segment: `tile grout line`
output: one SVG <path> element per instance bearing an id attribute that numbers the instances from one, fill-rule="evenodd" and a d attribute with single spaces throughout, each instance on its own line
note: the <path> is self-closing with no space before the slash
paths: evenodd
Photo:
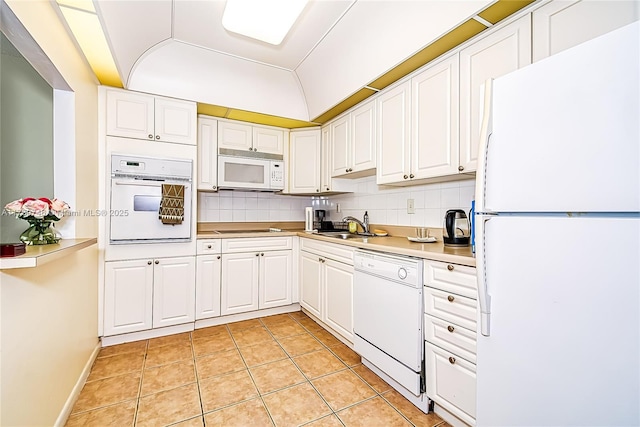
<path id="1" fill-rule="evenodd" d="M 136 405 L 134 413 L 133 426 L 136 426 L 137 424 L 139 412 L 142 387 L 144 376 L 144 371 L 146 366 L 148 347 L 149 349 L 149 340 L 146 340 L 143 361 L 142 368 L 140 374 L 140 378 L 138 392 L 136 400 Z"/>
<path id="2" fill-rule="evenodd" d="M 195 378 L 201 412 L 200 417 L 202 421 L 203 426 L 205 425 L 204 418 L 204 409 L 202 399 L 202 395 L 198 373 L 196 361 L 195 350 L 193 343 L 194 338 L 193 335 L 193 330 L 189 334 L 190 340 L 190 344 L 192 356 L 193 370 Z"/>

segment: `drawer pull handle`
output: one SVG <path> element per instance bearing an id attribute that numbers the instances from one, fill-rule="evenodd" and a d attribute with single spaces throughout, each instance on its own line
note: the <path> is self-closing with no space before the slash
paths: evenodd
<path id="1" fill-rule="evenodd" d="M 155 263 L 156 265 L 160 263 L 159 260 L 155 260 Z"/>
<path id="2" fill-rule="evenodd" d="M 453 326 L 449 326 L 447 327 L 448 331 L 452 333 L 453 332 L 455 328 Z"/>
<path id="3" fill-rule="evenodd" d="M 152 264 L 152 261 L 147 261 L 147 264 L 150 265 Z"/>
<path id="4" fill-rule="evenodd" d="M 212 245 L 207 245 L 207 249 L 211 249 L 212 247 Z"/>
<path id="5" fill-rule="evenodd" d="M 448 266 L 447 264 L 447 267 L 448 271 L 452 271 L 454 270 L 454 266 L 449 264 Z"/>
<path id="6" fill-rule="evenodd" d="M 448 359 L 450 363 L 451 364 L 455 364 L 456 359 L 453 357 L 449 357 L 449 359 Z"/>
<path id="7" fill-rule="evenodd" d="M 449 295 L 447 298 L 449 302 L 453 302 L 455 298 L 453 296 Z"/>
<path id="8" fill-rule="evenodd" d="M 257 257 L 261 254 L 258 253 L 256 253 L 255 256 Z"/>
<path id="9" fill-rule="evenodd" d="M 218 254 L 217 259 L 221 259 L 221 256 L 219 255 Z"/>

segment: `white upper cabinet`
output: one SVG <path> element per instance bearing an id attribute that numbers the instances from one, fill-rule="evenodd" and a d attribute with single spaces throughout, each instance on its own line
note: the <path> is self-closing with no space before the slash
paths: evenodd
<path id="1" fill-rule="evenodd" d="M 283 155 L 284 147 L 284 131 L 281 129 L 266 127 L 254 126 L 240 122 L 224 121 L 220 120 L 218 127 L 218 147 L 221 149 L 226 149 Z"/>
<path id="2" fill-rule="evenodd" d="M 408 81 L 379 95 L 377 99 L 377 137 L 378 141 L 377 184 L 395 183 L 410 179 L 408 171 L 410 164 L 411 118 L 410 102 L 411 96 L 411 83 Z"/>
<path id="3" fill-rule="evenodd" d="M 198 117 L 198 181 L 197 190 L 212 191 L 217 190 L 217 139 L 218 135 L 217 130 L 218 123 L 215 119 L 202 116 Z"/>
<path id="4" fill-rule="evenodd" d="M 375 101 L 369 101 L 331 123 L 330 128 L 332 167 L 332 177 L 356 178 L 372 174 L 375 170 L 376 164 Z"/>
<path id="5" fill-rule="evenodd" d="M 537 9 L 532 13 L 533 39 L 533 62 L 537 61 L 589 40 L 635 21 L 639 19 L 640 2 L 636 1 L 597 1 L 574 0 L 570 1 L 555 1 L 548 3 Z"/>
<path id="6" fill-rule="evenodd" d="M 330 123 L 331 146 L 332 156 L 332 177 L 341 176 L 347 174 L 351 163 L 350 136 L 350 124 L 349 115 L 346 115 Z"/>
<path id="7" fill-rule="evenodd" d="M 109 88 L 106 92 L 107 107 L 106 134 L 112 136 L 196 145 L 196 126 L 197 108 L 194 102 L 165 98 L 113 88 Z"/>
<path id="8" fill-rule="evenodd" d="M 477 167 L 478 151 L 484 100 L 484 88 L 486 80 L 490 78 L 496 78 L 523 67 L 531 63 L 531 32 L 530 15 L 525 15 L 517 20 L 492 32 L 460 51 L 460 171 L 465 173 L 475 171 Z"/>
<path id="9" fill-rule="evenodd" d="M 332 178 L 331 151 L 331 145 L 330 126 L 324 126 L 321 130 L 321 160 L 320 165 L 321 169 L 320 176 L 320 192 L 327 192 L 331 191 L 333 187 Z"/>
<path id="10" fill-rule="evenodd" d="M 311 130 L 292 130 L 290 133 L 290 153 L 288 169 L 289 171 L 289 192 L 293 194 L 321 193 L 320 181 L 321 179 L 321 132 L 319 128 Z"/>
<path id="11" fill-rule="evenodd" d="M 458 117 L 459 112 L 458 77 L 458 54 L 428 68 L 411 79 L 412 91 L 412 109 L 411 166 L 409 171 L 410 179 L 419 179 L 458 174 L 459 150 Z"/>

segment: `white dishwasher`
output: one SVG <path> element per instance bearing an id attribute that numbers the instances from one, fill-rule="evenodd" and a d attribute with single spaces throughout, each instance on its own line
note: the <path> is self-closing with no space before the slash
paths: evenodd
<path id="1" fill-rule="evenodd" d="M 355 350 L 365 359 L 413 394 L 418 397 L 424 391 L 424 351 L 423 324 L 423 260 L 416 258 L 392 255 L 376 252 L 356 250 L 354 256 L 354 289 L 353 293 L 354 345 Z"/>

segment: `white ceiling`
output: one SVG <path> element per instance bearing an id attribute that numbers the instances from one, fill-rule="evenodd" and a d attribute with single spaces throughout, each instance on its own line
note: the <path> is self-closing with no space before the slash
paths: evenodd
<path id="1" fill-rule="evenodd" d="M 194 100 L 200 102 L 302 120 L 309 120 L 320 115 L 493 2 L 489 0 L 452 1 L 440 0 L 311 0 L 281 45 L 274 46 L 226 31 L 221 24 L 225 0 L 94 0 L 123 83 L 129 89 Z"/>

